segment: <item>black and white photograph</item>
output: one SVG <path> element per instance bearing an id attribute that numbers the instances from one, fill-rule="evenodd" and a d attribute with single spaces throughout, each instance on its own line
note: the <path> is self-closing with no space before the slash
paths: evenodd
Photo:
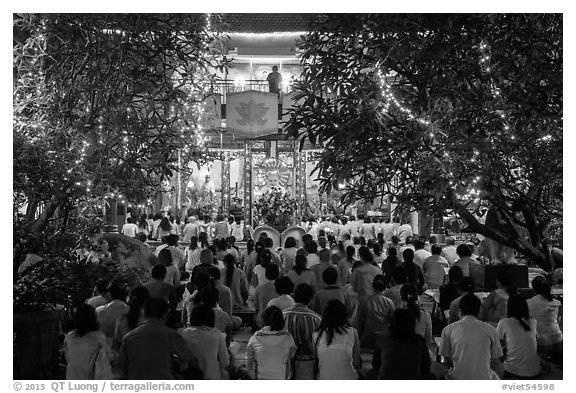
<path id="1" fill-rule="evenodd" d="M 13 390 L 105 391 L 131 381 L 146 381 L 139 390 L 180 390 L 214 389 L 205 380 L 359 380 L 444 381 L 432 388 L 420 383 L 418 389 L 453 389 L 451 380 L 491 380 L 495 390 L 561 390 L 563 376 L 564 92 L 564 10 L 553 2 L 544 13 L 522 8 L 477 12 L 430 6 L 405 12 L 388 12 L 382 7 L 336 10 L 315 5 L 275 8 L 270 4 L 219 12 L 148 12 L 75 11 L 65 12 L 12 12 L 12 144 L 12 211 L 13 275 L 12 374 Z M 350 385 L 332 385 L 331 389 L 350 392 Z M 256 382 L 234 387 L 249 392 Z M 108 381 L 108 385 L 90 385 L 87 381 Z"/>

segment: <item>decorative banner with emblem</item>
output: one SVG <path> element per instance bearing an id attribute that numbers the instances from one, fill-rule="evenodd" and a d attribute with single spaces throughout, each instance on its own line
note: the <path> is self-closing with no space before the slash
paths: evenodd
<path id="1" fill-rule="evenodd" d="M 231 93 L 227 95 L 226 114 L 226 127 L 228 131 L 234 132 L 236 139 L 251 139 L 278 133 L 278 97 L 276 93 L 271 93 L 255 91 L 245 91 L 237 93 Z"/>

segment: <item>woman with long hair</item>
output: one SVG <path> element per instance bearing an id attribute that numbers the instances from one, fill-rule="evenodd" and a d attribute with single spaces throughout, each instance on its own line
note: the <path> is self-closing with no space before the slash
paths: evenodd
<path id="1" fill-rule="evenodd" d="M 147 219 L 147 215 L 145 214 L 141 214 L 138 224 L 138 233 L 142 233 L 146 235 L 147 236 L 151 233 L 151 229 L 149 223 Z"/>
<path id="2" fill-rule="evenodd" d="M 402 266 L 406 272 L 407 276 L 407 283 L 413 283 L 418 290 L 419 294 L 423 293 L 425 282 L 425 280 L 422 269 L 418 264 L 414 263 L 414 250 L 407 248 L 402 252 L 403 262 L 400 266 Z"/>
<path id="3" fill-rule="evenodd" d="M 186 248 L 185 255 L 186 260 L 185 271 L 191 273 L 194 267 L 200 264 L 200 258 L 201 248 L 198 244 L 198 236 L 192 236 L 190 240 L 190 244 L 188 248 Z"/>
<path id="4" fill-rule="evenodd" d="M 247 279 L 249 283 L 252 283 L 252 279 L 254 267 L 256 266 L 259 261 L 259 257 L 261 253 L 265 248 L 264 243 L 260 241 L 255 243 L 254 252 L 251 252 L 247 257 L 244 262 L 244 271 Z"/>
<path id="5" fill-rule="evenodd" d="M 307 257 L 301 254 L 296 256 L 295 261 L 293 268 L 286 274 L 292 281 L 295 288 L 300 284 L 305 283 L 309 285 L 316 290 L 316 277 L 313 271 L 307 268 Z"/>
<path id="6" fill-rule="evenodd" d="M 562 312 L 562 305 L 560 301 L 552 297 L 551 290 L 551 286 L 544 276 L 538 276 L 533 279 L 532 286 L 535 296 L 527 301 L 530 314 L 537 322 L 536 328 L 538 336 L 537 338 L 538 350 L 544 357 L 551 358 L 562 358 L 563 348 L 563 334 L 559 322 Z"/>
<path id="7" fill-rule="evenodd" d="M 167 273 L 164 282 L 169 284 L 176 288 L 180 286 L 180 274 L 177 266 L 173 264 L 171 251 L 167 248 L 163 248 L 158 255 L 159 263 L 166 267 Z"/>
<path id="8" fill-rule="evenodd" d="M 90 365 L 92 357 L 99 348 L 107 350 L 108 346 L 106 338 L 103 332 L 99 330 L 99 325 L 94 307 L 84 304 L 79 307 L 74 315 L 74 329 L 67 334 L 64 341 L 64 352 L 67 363 L 66 370 L 66 379 L 71 380 L 84 380 L 89 379 Z"/>
<path id="9" fill-rule="evenodd" d="M 225 268 L 221 270 L 221 275 L 223 278 L 223 284 L 230 289 L 232 297 L 232 308 L 241 308 L 245 306 L 248 295 L 248 284 L 244 272 L 240 269 L 236 267 L 235 258 L 230 254 L 226 254 L 223 261 Z"/>
<path id="10" fill-rule="evenodd" d="M 415 333 L 423 337 L 426 345 L 429 346 L 432 344 L 432 324 L 430 315 L 426 311 L 422 310 L 421 311 L 418 293 L 416 287 L 411 283 L 407 283 L 402 286 L 400 292 L 402 300 L 402 308 L 407 309 L 413 317 L 414 323 L 414 329 Z"/>
<path id="11" fill-rule="evenodd" d="M 428 349 L 423 338 L 414 331 L 413 317 L 412 313 L 405 309 L 398 309 L 393 312 L 389 326 L 389 334 L 383 334 L 379 335 L 374 352 L 372 360 L 372 369 L 369 373 L 369 379 L 391 379 L 412 380 L 433 379 L 430 369 L 431 365 Z"/>
<path id="12" fill-rule="evenodd" d="M 342 259 L 338 265 L 339 281 L 339 285 L 343 286 L 349 284 L 351 272 L 354 265 L 355 261 L 356 248 L 353 246 L 349 246 L 345 248 L 346 257 Z"/>
<path id="13" fill-rule="evenodd" d="M 251 278 L 252 280 L 250 284 L 255 287 L 268 281 L 265 276 L 265 272 L 266 266 L 272 263 L 272 252 L 268 249 L 264 249 L 260 251 L 257 258 L 255 267 L 253 269 L 253 273 Z"/>
<path id="14" fill-rule="evenodd" d="M 278 307 L 273 306 L 266 309 L 263 315 L 264 327 L 252 335 L 248 343 L 246 351 L 247 359 L 246 365 L 253 379 L 281 380 L 290 379 L 291 375 L 290 366 L 291 360 L 297 349 L 292 336 L 284 327 L 284 318 L 282 312 Z"/>
<path id="15" fill-rule="evenodd" d="M 156 237 L 157 238 L 161 239 L 162 237 L 167 236 L 176 232 L 173 232 L 173 227 L 168 217 L 162 217 L 159 225 L 157 230 Z"/>
<path id="16" fill-rule="evenodd" d="M 511 274 L 507 271 L 503 271 L 498 274 L 496 279 L 497 289 L 493 290 L 483 301 L 481 309 L 481 314 L 484 321 L 496 326 L 501 319 L 506 317 L 507 313 L 507 302 L 510 296 L 518 295 L 517 288 L 513 285 Z"/>
<path id="17" fill-rule="evenodd" d="M 148 290 L 142 286 L 138 286 L 131 291 L 128 298 L 128 302 L 129 308 L 128 313 L 119 317 L 116 322 L 115 331 L 112 343 L 112 349 L 119 351 L 123 337 L 129 332 L 141 324 L 144 318 L 144 304 L 150 297 Z"/>
<path id="18" fill-rule="evenodd" d="M 247 263 L 250 256 L 255 250 L 255 243 L 253 239 L 249 239 L 246 243 L 246 250 L 242 251 L 240 257 L 238 261 L 238 267 L 242 269 L 244 269 L 244 268 Z"/>
<path id="19" fill-rule="evenodd" d="M 536 327 L 537 323 L 535 319 L 530 317 L 528 305 L 525 299 L 518 295 L 513 295 L 508 298 L 507 305 L 507 317 L 500 320 L 496 328 L 499 338 L 502 342 L 506 354 L 504 364 L 505 376 L 525 378 L 532 378 L 537 376 L 541 373 L 540 361 L 537 351 L 537 332 Z"/>
<path id="20" fill-rule="evenodd" d="M 346 308 L 344 304 L 335 298 L 326 304 L 320 325 L 317 330 L 313 333 L 313 341 L 315 345 L 315 351 L 319 362 L 318 366 L 319 370 L 319 379 L 324 380 L 351 380 L 358 379 L 358 371 L 361 367 L 360 347 L 359 343 L 358 332 L 348 324 Z"/>
<path id="21" fill-rule="evenodd" d="M 283 274 L 287 274 L 291 270 L 294 265 L 297 251 L 297 245 L 295 237 L 287 237 L 285 241 L 284 248 L 280 253 L 280 257 L 282 262 L 282 270 Z"/>
<path id="22" fill-rule="evenodd" d="M 463 273 L 461 268 L 457 266 L 453 266 L 449 269 L 448 276 L 448 283 L 443 285 L 439 288 L 439 292 L 440 296 L 439 301 L 439 306 L 444 316 L 445 320 L 447 320 L 449 316 L 449 311 L 450 305 L 452 301 L 460 296 L 458 288 L 458 283 L 463 277 Z"/>

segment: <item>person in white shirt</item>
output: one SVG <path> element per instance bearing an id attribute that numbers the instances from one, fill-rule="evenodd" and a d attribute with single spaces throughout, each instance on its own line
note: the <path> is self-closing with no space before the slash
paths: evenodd
<path id="1" fill-rule="evenodd" d="M 405 245 L 401 247 L 400 248 L 398 254 L 398 258 L 401 264 L 403 261 L 403 253 L 406 249 L 410 249 L 415 252 L 415 248 L 413 244 L 413 240 L 412 236 L 408 236 L 405 240 Z"/>
<path id="2" fill-rule="evenodd" d="M 496 330 L 500 339 L 504 343 L 506 355 L 504 362 L 505 377 L 535 378 L 541 373 L 540 359 L 537 353 L 537 339 L 536 320 L 530 317 L 528 305 L 525 299 L 517 295 L 509 297 L 507 304 L 507 318 L 501 319 L 498 324 Z"/>
<path id="3" fill-rule="evenodd" d="M 231 236 L 233 236 L 236 240 L 241 241 L 243 240 L 244 236 L 244 228 L 241 217 L 236 217 L 234 223 L 231 224 Z"/>
<path id="4" fill-rule="evenodd" d="M 350 237 L 347 239 L 350 239 L 352 235 L 352 230 L 353 224 L 349 222 L 348 221 L 347 217 L 342 217 L 341 220 L 342 224 L 340 225 L 338 233 L 338 238 L 337 236 L 338 241 L 344 241 L 346 240 L 345 235 L 347 235 Z"/>
<path id="5" fill-rule="evenodd" d="M 392 223 L 386 223 L 382 222 L 380 228 L 382 235 L 383 233 L 383 238 L 386 243 L 390 243 L 392 238 L 393 235 L 394 237 L 394 228 Z"/>
<path id="6" fill-rule="evenodd" d="M 559 358 L 562 359 L 563 349 L 563 333 L 559 324 L 559 317 L 561 316 L 562 308 L 561 302 L 553 297 L 551 293 L 551 287 L 547 280 L 542 276 L 536 276 L 532 282 L 532 287 L 536 295 L 527 301 L 530 315 L 537 320 L 538 346 L 538 351 L 545 357 Z"/>
<path id="7" fill-rule="evenodd" d="M 414 263 L 418 264 L 421 268 L 423 267 L 424 263 L 425 260 L 432 255 L 432 254 L 424 249 L 425 243 L 421 240 L 419 239 L 414 241 Z"/>
<path id="8" fill-rule="evenodd" d="M 397 233 L 400 240 L 400 243 L 407 243 L 407 238 L 410 237 L 410 239 L 413 235 L 412 227 L 411 225 L 406 223 L 406 224 L 401 225 L 398 229 Z"/>
<path id="9" fill-rule="evenodd" d="M 318 225 L 315 218 L 310 218 L 309 221 L 308 227 L 304 229 L 307 229 L 307 234 L 309 234 L 312 238 L 312 240 L 316 241 L 318 237 Z"/>
<path id="10" fill-rule="evenodd" d="M 198 237 L 200 231 L 200 227 L 197 222 L 197 217 L 195 216 L 191 216 L 187 218 L 187 223 L 184 227 L 182 233 L 184 242 L 190 242 L 190 239 L 195 236 Z"/>
<path id="11" fill-rule="evenodd" d="M 122 230 L 122 234 L 126 236 L 131 238 L 135 238 L 137 233 L 138 233 L 138 227 L 134 222 L 134 218 L 132 217 L 128 217 L 127 219 L 127 223 L 123 225 Z"/>
<path id="12" fill-rule="evenodd" d="M 478 320 L 477 316 L 480 310 L 481 300 L 473 294 L 467 294 L 460 300 L 460 309 L 463 316 L 461 320 L 448 325 L 442 330 L 441 343 L 439 354 L 445 358 L 450 367 L 445 376 L 446 379 L 473 380 L 497 380 L 501 377 L 494 369 L 501 371 L 500 359 L 503 353 L 496 329 L 489 324 Z"/>
<path id="13" fill-rule="evenodd" d="M 360 236 L 364 238 L 366 242 L 369 240 L 375 239 L 376 237 L 374 233 L 374 229 L 371 218 L 369 217 L 365 217 L 364 222 L 361 226 L 359 232 Z"/>
<path id="14" fill-rule="evenodd" d="M 455 263 L 458 258 L 457 249 L 454 244 L 454 239 L 452 238 L 447 238 L 446 241 L 446 245 L 443 249 L 441 254 L 448 262 L 451 267 L 454 263 Z"/>
<path id="15" fill-rule="evenodd" d="M 426 284 L 427 284 L 428 288 L 439 288 L 444 282 L 446 274 L 444 269 L 449 267 L 448 263 L 445 258 L 440 255 L 442 250 L 440 246 L 436 245 L 432 245 L 432 255 L 426 258 L 422 266 L 422 270 L 424 275 Z"/>
<path id="16" fill-rule="evenodd" d="M 282 311 L 295 305 L 295 302 L 291 295 L 294 291 L 294 284 L 291 279 L 287 276 L 283 276 L 274 280 L 274 287 L 276 292 L 279 296 L 275 298 L 270 300 L 267 305 L 267 308 L 274 306 L 278 307 Z"/>

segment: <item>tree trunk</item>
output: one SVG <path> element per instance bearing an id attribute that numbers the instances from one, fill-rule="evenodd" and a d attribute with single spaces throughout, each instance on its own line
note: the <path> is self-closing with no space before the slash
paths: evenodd
<path id="1" fill-rule="evenodd" d="M 550 260 L 546 255 L 545 251 L 519 238 L 504 233 L 498 229 L 482 224 L 466 209 L 462 205 L 458 204 L 456 206 L 456 210 L 461 217 L 467 222 L 470 230 L 503 244 L 513 248 L 534 262 L 539 267 L 549 272 L 552 268 Z"/>
<path id="2" fill-rule="evenodd" d="M 49 219 L 53 216 L 55 212 L 60 205 L 60 201 L 54 196 L 53 196 L 50 201 L 46 203 L 43 211 L 36 221 L 31 225 L 30 232 L 33 236 L 38 236 L 45 228 L 48 223 Z"/>

